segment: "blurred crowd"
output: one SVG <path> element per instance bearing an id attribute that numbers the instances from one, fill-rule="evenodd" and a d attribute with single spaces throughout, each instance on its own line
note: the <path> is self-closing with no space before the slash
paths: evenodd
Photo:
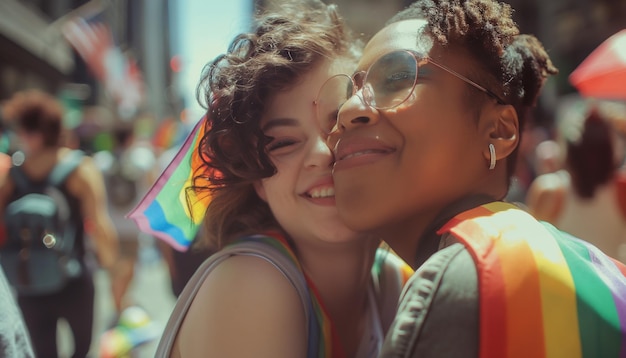
<path id="1" fill-rule="evenodd" d="M 70 154 L 79 153 L 83 159 L 58 188 L 62 195 L 67 195 L 71 213 L 75 199 L 80 223 L 72 223 L 78 231 L 84 231 L 85 235 L 76 235 L 79 251 L 82 283 L 73 288 L 68 285 L 59 290 L 34 293 L 19 289 L 13 290 L 26 322 L 37 357 L 55 356 L 51 351 L 74 352 L 75 356 L 86 356 L 87 352 L 94 356 L 106 357 L 121 356 L 156 339 L 174 301 L 197 266 L 208 256 L 209 252 L 178 252 L 139 231 L 135 223 L 125 216 L 136 206 L 178 149 L 188 131 L 183 123 L 164 123 L 155 131 L 137 118 L 122 120 L 102 108 L 84 111 L 82 124 L 71 128 L 64 123 L 65 112 L 59 100 L 52 94 L 37 90 L 19 92 L 2 104 L 0 147 L 0 212 L 8 216 L 9 205 L 20 198 L 18 182 L 10 172 L 10 167 L 21 167 L 27 180 L 40 183 Z M 0 233 L 1 256 L 9 283 L 14 286 L 13 268 L 9 262 L 12 232 L 5 216 Z M 166 290 L 151 288 L 138 280 L 154 279 L 154 275 L 141 278 L 142 270 L 161 270 L 167 279 Z M 69 329 L 57 331 L 59 320 L 66 322 Z M 145 307 L 145 302 L 162 302 L 160 306 Z M 154 299 L 155 292 L 163 297 Z"/>

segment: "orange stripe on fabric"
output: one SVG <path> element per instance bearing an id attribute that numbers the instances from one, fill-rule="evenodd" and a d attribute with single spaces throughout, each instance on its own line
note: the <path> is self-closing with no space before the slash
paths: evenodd
<path id="1" fill-rule="evenodd" d="M 540 280 L 533 253 L 522 237 L 504 241 L 499 239 L 509 231 L 517 229 L 516 218 L 508 217 L 520 211 L 509 203 L 495 202 L 476 208 L 456 217 L 456 223 L 461 223 L 451 231 L 474 249 L 480 274 L 481 316 L 481 337 L 480 356 L 484 358 L 519 357 L 544 357 L 545 348 Z"/>
<path id="2" fill-rule="evenodd" d="M 544 356 L 545 347 L 539 273 L 532 251 L 525 242 L 520 238 L 513 240 L 495 240 L 495 247 L 496 255 L 502 259 L 503 282 L 501 283 L 505 292 L 507 324 L 507 357 L 534 357 L 539 358 Z M 515 252 L 515 255 L 508 255 L 509 252 Z"/>
<path id="3" fill-rule="evenodd" d="M 542 357 L 545 350 L 539 274 L 533 254 L 523 237 L 512 237 L 510 232 L 516 230 L 516 219 L 509 216 L 513 213 L 517 213 L 518 209 L 507 203 L 495 202 L 483 206 L 491 211 L 494 218 L 483 217 L 475 220 L 486 234 L 492 236 L 494 246 L 494 250 L 490 255 L 500 257 L 501 281 L 492 280 L 494 290 L 504 288 L 503 298 L 506 303 L 506 329 L 507 339 L 506 357 Z M 501 240 L 502 236 L 507 237 L 507 240 Z M 508 253 L 516 253 L 509 256 Z"/>

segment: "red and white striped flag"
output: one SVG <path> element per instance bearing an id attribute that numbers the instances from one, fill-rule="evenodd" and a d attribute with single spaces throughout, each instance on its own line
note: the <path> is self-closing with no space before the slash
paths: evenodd
<path id="1" fill-rule="evenodd" d="M 124 118 L 129 118 L 138 111 L 143 101 L 144 87 L 141 72 L 135 62 L 123 54 L 119 47 L 115 44 L 112 33 L 107 23 L 99 16 L 92 16 L 88 18 L 77 16 L 66 21 L 61 30 L 65 37 L 83 59 L 93 74 L 104 86 L 107 92 L 113 99 L 118 107 L 119 114 Z"/>

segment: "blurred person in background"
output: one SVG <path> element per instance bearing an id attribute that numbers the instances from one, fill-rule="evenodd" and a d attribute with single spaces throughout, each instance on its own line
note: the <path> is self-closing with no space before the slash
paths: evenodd
<path id="1" fill-rule="evenodd" d="M 153 147 L 150 142 L 139 137 L 136 132 L 137 128 L 134 121 L 116 120 L 111 129 L 113 147 L 109 150 L 102 150 L 94 154 L 94 159 L 104 175 L 109 213 L 119 235 L 120 253 L 117 265 L 118 271 L 118 280 L 113 284 L 115 315 L 100 338 L 99 353 L 102 358 L 132 355 L 136 348 L 158 337 L 152 317 L 139 303 L 142 297 L 137 297 L 139 292 L 132 290 L 133 282 L 136 277 L 138 258 L 148 249 L 144 243 L 152 238 L 140 232 L 135 223 L 125 216 L 137 205 L 154 180 L 156 160 Z"/>
<path id="2" fill-rule="evenodd" d="M 40 357 L 57 357 L 57 321 L 62 318 L 68 322 L 72 332 L 74 344 L 74 357 L 85 357 L 90 349 L 94 312 L 94 286 L 92 269 L 88 263 L 89 252 L 85 241 L 87 237 L 92 238 L 99 266 L 109 271 L 113 283 L 116 279 L 116 262 L 118 254 L 118 244 L 116 231 L 107 213 L 107 207 L 103 177 L 90 157 L 82 156 L 77 166 L 60 186 L 61 193 L 66 198 L 74 225 L 75 239 L 74 249 L 79 253 L 77 259 L 80 266 L 79 275 L 73 278 L 58 292 L 40 295 L 23 295 L 18 292 L 17 300 L 31 336 L 36 355 Z M 75 153 L 72 150 L 61 145 L 63 109 L 56 99 L 48 94 L 37 90 L 30 90 L 17 93 L 3 106 L 3 116 L 15 129 L 21 152 L 20 169 L 31 181 L 44 183 L 55 166 Z M 6 176 L 0 183 L 0 216 L 4 217 L 7 205 L 15 199 L 17 186 L 11 176 Z"/>
<path id="3" fill-rule="evenodd" d="M 560 229 L 592 243 L 610 256 L 626 262 L 626 212 L 620 206 L 617 180 L 620 167 L 624 160 L 624 144 L 615 127 L 619 113 L 609 111 L 607 105 L 594 104 L 584 113 L 573 113 L 566 117 L 559 127 L 559 141 L 563 144 L 564 150 L 563 169 L 537 177 L 531 186 L 527 198 L 527 204 L 530 212 L 537 218 L 551 223 Z M 626 117 L 626 113 L 622 113 L 620 117 Z"/>
<path id="4" fill-rule="evenodd" d="M 155 155 L 149 142 L 138 140 L 135 134 L 135 128 L 132 122 L 118 121 L 112 128 L 113 147 L 111 151 L 100 151 L 94 154 L 94 160 L 104 175 L 109 214 L 116 228 L 119 237 L 120 255 L 118 262 L 118 281 L 114 287 L 116 291 L 114 304 L 118 315 L 127 307 L 133 304 L 133 299 L 128 294 L 134 275 L 138 255 L 140 231 L 132 220 L 126 218 L 126 214 L 135 206 L 148 189 L 154 178 Z"/>

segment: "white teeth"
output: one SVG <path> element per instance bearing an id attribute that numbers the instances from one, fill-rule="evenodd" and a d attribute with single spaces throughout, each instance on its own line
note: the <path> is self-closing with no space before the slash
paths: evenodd
<path id="1" fill-rule="evenodd" d="M 315 189 L 308 193 L 311 198 L 320 198 L 333 197 L 335 196 L 335 192 L 333 187 L 326 187 L 328 188 L 323 188 Z"/>
<path id="2" fill-rule="evenodd" d="M 378 150 L 367 150 L 363 151 L 350 154 L 342 158 L 342 159 L 346 159 L 372 153 L 382 153 L 382 151 Z"/>

